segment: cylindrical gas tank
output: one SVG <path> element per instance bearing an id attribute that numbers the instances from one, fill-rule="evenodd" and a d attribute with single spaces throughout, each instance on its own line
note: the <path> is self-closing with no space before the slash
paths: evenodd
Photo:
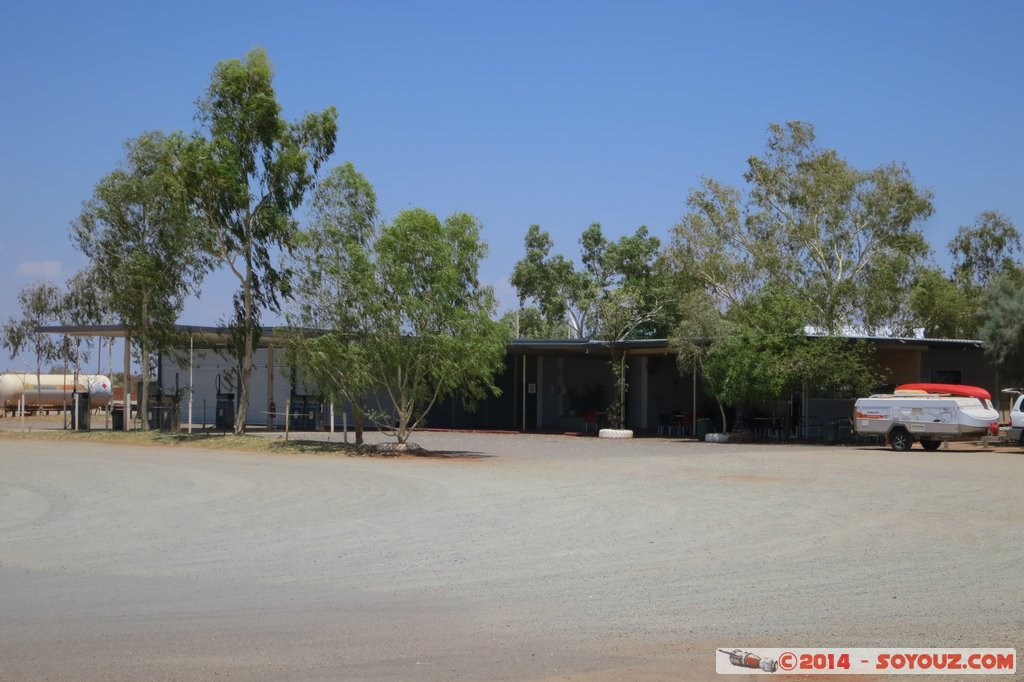
<path id="1" fill-rule="evenodd" d="M 105 406 L 111 401 L 112 387 L 110 379 L 103 375 L 95 375 L 79 374 L 76 385 L 74 374 L 43 374 L 39 376 L 33 373 L 7 373 L 0 376 L 0 400 L 6 405 L 15 405 L 24 394 L 26 406 L 56 406 L 70 402 L 74 391 L 90 393 L 90 403 L 92 407 Z"/>

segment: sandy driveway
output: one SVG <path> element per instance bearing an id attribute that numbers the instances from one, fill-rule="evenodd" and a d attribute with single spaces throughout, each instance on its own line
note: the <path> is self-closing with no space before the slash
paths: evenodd
<path id="1" fill-rule="evenodd" d="M 876 448 L 712 445 L 653 439 L 621 442 L 558 436 L 430 434 L 415 439 L 426 447 L 458 452 L 454 459 L 369 459 L 0 440 L 0 680 L 254 680 L 607 680 L 714 679 L 715 646 L 1021 646 L 1024 629 L 1024 453 L 947 451 L 898 454 Z"/>

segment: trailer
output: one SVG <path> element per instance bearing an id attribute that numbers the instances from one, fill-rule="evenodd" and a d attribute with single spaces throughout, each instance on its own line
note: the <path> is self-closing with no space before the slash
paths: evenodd
<path id="1" fill-rule="evenodd" d="M 89 394 L 92 408 L 105 406 L 111 401 L 112 390 L 110 379 L 104 375 L 78 374 L 77 376 L 72 373 L 61 374 L 9 373 L 0 374 L 0 401 L 5 412 L 9 411 L 13 412 L 20 404 L 27 412 L 38 412 L 45 410 L 66 408 L 72 404 L 74 393 Z"/>
<path id="2" fill-rule="evenodd" d="M 999 412 L 993 407 L 990 394 L 984 389 L 976 387 L 936 384 L 913 384 L 899 387 L 891 394 L 878 394 L 856 400 L 855 406 L 854 431 L 859 435 L 883 435 L 894 451 L 908 451 L 915 441 L 919 441 L 925 450 L 936 450 L 943 442 L 961 440 L 978 440 L 985 436 L 998 433 Z"/>

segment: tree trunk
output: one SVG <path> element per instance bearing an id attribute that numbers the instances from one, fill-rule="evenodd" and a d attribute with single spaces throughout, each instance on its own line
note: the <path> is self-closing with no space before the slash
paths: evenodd
<path id="1" fill-rule="evenodd" d="M 719 407 L 722 421 L 722 433 L 728 433 L 726 413 L 725 410 L 724 405 L 720 399 L 716 398 L 716 401 Z"/>
<path id="2" fill-rule="evenodd" d="M 234 435 L 244 435 L 246 426 L 246 420 L 249 403 L 249 388 L 252 371 L 253 353 L 253 341 L 252 308 L 251 264 L 247 262 L 246 279 L 243 288 L 243 303 L 244 345 L 240 380 L 238 409 L 234 429 Z"/>
<path id="3" fill-rule="evenodd" d="M 355 440 L 355 444 L 363 444 L 363 433 L 365 421 L 365 412 L 361 407 L 353 403 L 352 408 L 354 424 Z"/>
<path id="4" fill-rule="evenodd" d="M 149 428 L 148 410 L 149 406 L 149 384 L 150 370 L 147 343 L 143 340 L 140 340 L 141 363 L 142 379 L 142 385 L 141 394 L 139 397 L 139 411 L 142 417 L 142 430 L 146 432 Z"/>

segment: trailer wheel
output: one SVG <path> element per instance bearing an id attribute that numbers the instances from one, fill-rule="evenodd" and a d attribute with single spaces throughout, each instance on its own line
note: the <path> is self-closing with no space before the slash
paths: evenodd
<path id="1" fill-rule="evenodd" d="M 904 452 L 910 450 L 914 440 L 907 430 L 902 427 L 897 427 L 890 432 L 889 439 L 891 448 L 895 451 Z"/>
<path id="2" fill-rule="evenodd" d="M 941 441 L 937 440 L 921 440 L 921 444 L 923 448 L 927 451 L 934 451 L 938 449 L 941 445 Z"/>

